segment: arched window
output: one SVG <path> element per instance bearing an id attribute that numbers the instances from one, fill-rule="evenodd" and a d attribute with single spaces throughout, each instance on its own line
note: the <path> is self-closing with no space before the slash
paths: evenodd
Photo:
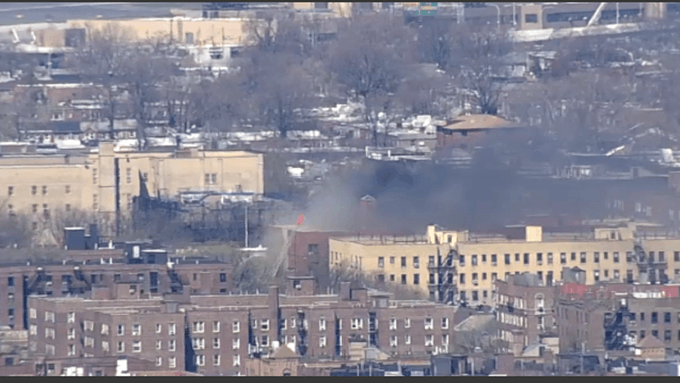
<path id="1" fill-rule="evenodd" d="M 543 310 L 545 306 L 545 299 L 543 294 L 541 293 L 537 293 L 535 296 L 535 308 L 538 310 Z"/>

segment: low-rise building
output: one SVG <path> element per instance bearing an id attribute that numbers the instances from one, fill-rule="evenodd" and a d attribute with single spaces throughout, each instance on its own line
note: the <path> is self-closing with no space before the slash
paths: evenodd
<path id="1" fill-rule="evenodd" d="M 602 281 L 665 283 L 669 281 L 668 270 L 680 269 L 680 238 L 670 235 L 643 234 L 639 223 L 601 223 L 589 233 L 544 231 L 542 226 L 507 226 L 501 234 L 476 234 L 465 231 L 444 230 L 433 225 L 429 226 L 425 236 L 398 237 L 364 237 L 330 238 L 329 243 L 329 264 L 331 269 L 345 267 L 376 277 L 380 281 L 390 281 L 412 286 L 428 294 L 431 299 L 445 302 L 457 300 L 474 305 L 494 305 L 494 284 L 495 280 L 506 280 L 510 275 L 528 272 L 536 274 L 541 284 L 549 286 L 562 279 L 562 268 L 581 268 L 585 273 L 584 283 L 590 285 Z"/>
<path id="2" fill-rule="evenodd" d="M 48 226 L 51 214 L 67 214 L 72 211 L 92 211 L 107 224 L 101 230 L 108 234 L 113 233 L 117 217 L 129 215 L 133 207 L 133 197 L 139 195 L 142 186 L 146 187 L 150 195 L 158 195 L 165 198 L 176 198 L 183 190 L 230 191 L 240 191 L 260 194 L 264 193 L 263 176 L 264 160 L 261 154 L 238 151 L 204 151 L 191 149 L 159 152 L 139 152 L 131 153 L 117 152 L 114 142 L 101 142 L 98 150 L 89 153 L 41 155 L 33 154 L 3 156 L 0 160 L 0 177 L 9 181 L 5 185 L 2 213 L 11 215 L 22 214 L 29 216 L 33 228 L 37 230 Z"/>
<path id="3" fill-rule="evenodd" d="M 349 283 L 343 283 L 338 295 L 320 295 L 315 292 L 313 278 L 294 277 L 290 280 L 286 295 L 279 294 L 278 288 L 272 287 L 268 294 L 238 295 L 214 295 L 168 294 L 163 297 L 144 297 L 125 280 L 116 285 L 111 293 L 95 291 L 89 297 L 63 297 L 29 296 L 29 344 L 33 353 L 50 358 L 124 356 L 128 355 L 154 361 L 157 367 L 166 370 L 186 370 L 206 375 L 250 375 L 250 368 L 270 366 L 273 359 L 288 359 L 280 355 L 289 347 L 304 362 L 327 360 L 351 360 L 352 344 L 364 342 L 368 347 L 376 347 L 390 357 L 423 358 L 434 352 L 447 353 L 454 337 L 453 318 L 457 308 L 423 301 L 395 301 L 387 294 L 361 289 L 350 289 Z M 290 363 L 282 361 L 280 374 L 293 373 Z M 247 358 L 266 358 L 256 365 L 246 365 Z"/>
<path id="4" fill-rule="evenodd" d="M 26 301 L 30 295 L 43 295 L 51 297 L 82 296 L 95 293 L 108 298 L 116 295 L 114 287 L 124 282 L 129 289 L 135 289 L 141 297 L 158 297 L 165 293 L 186 291 L 195 294 L 226 294 L 234 291 L 233 264 L 197 257 L 168 257 L 167 250 L 141 249 L 137 258 L 133 249 L 124 257 L 122 248 L 117 255 L 114 250 L 66 251 L 59 260 L 48 261 L 44 260 L 24 263 L 14 262 L 0 263 L 0 304 L 4 308 L 0 313 L 0 324 L 16 329 L 28 330 L 29 313 Z"/>

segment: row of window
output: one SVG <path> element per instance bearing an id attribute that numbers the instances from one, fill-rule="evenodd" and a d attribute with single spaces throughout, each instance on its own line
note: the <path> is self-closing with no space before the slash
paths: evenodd
<path id="1" fill-rule="evenodd" d="M 639 319 L 636 312 L 630 312 L 629 315 L 629 320 L 634 323 L 638 318 L 640 322 L 646 322 L 646 312 L 639 312 Z M 663 323 L 667 324 L 672 323 L 672 319 L 673 315 L 671 312 L 663 312 Z M 655 324 L 659 323 L 659 312 L 651 312 L 649 317 L 650 319 L 650 323 Z M 677 323 L 680 323 L 680 312 L 676 313 L 677 317 Z"/>
<path id="2" fill-rule="evenodd" d="M 14 186 L 8 186 L 8 196 L 12 196 L 14 195 L 16 190 Z M 37 195 L 38 193 L 38 186 L 31 186 L 31 194 L 33 195 Z M 70 185 L 66 185 L 65 184 L 64 189 L 65 194 L 71 194 L 71 187 Z M 48 186 L 42 186 L 41 191 L 42 189 L 42 195 L 47 195 L 48 193 Z"/>
<path id="3" fill-rule="evenodd" d="M 195 350 L 205 350 L 205 338 L 192 338 L 192 348 Z M 212 349 L 220 349 L 221 345 L 220 338 L 213 338 L 212 345 Z M 240 339 L 235 337 L 232 341 L 232 349 L 236 350 L 240 349 Z M 162 345 L 162 341 L 157 341 L 157 350 L 161 350 Z M 269 344 L 263 344 L 263 346 L 267 346 Z M 267 336 L 263 336 L 263 338 Z"/>
<path id="4" fill-rule="evenodd" d="M 420 267 L 419 257 L 418 256 L 414 256 L 413 258 L 412 256 L 412 263 L 413 267 L 417 269 L 418 268 Z M 378 267 L 380 268 L 384 268 L 385 266 L 385 257 L 378 257 Z M 402 256 L 400 260 L 400 264 L 402 268 L 407 267 L 407 257 L 403 256 Z M 389 259 L 391 265 L 395 265 L 395 256 L 390 256 Z M 434 257 L 431 257 L 432 261 L 431 260 L 432 266 L 434 263 Z"/>
<path id="5" fill-rule="evenodd" d="M 554 260 L 553 253 L 548 252 L 544 259 L 544 253 L 535 253 L 535 260 L 537 264 L 541 265 L 545 259 L 547 264 L 553 264 Z M 647 257 L 652 261 L 664 262 L 666 260 L 664 251 L 655 252 L 651 251 L 647 253 Z M 602 260 L 610 260 L 609 252 L 592 252 L 592 259 L 594 263 L 598 263 Z M 530 253 L 514 253 L 514 262 L 522 262 L 526 265 L 530 264 Z M 471 265 L 476 267 L 479 263 L 479 255 L 471 255 L 470 260 Z M 511 265 L 513 258 L 511 254 L 504 254 L 504 265 Z M 580 252 L 578 260 L 582 263 L 587 263 L 587 252 Z M 560 264 L 567 264 L 568 259 L 566 251 L 560 254 Z M 619 264 L 620 258 L 619 252 L 612 252 L 612 261 Z M 626 262 L 634 262 L 633 252 L 626 252 Z M 461 254 L 459 257 L 459 266 L 465 266 L 466 262 L 466 256 Z M 490 259 L 492 265 L 497 265 L 497 254 L 491 254 Z M 680 262 L 680 251 L 674 251 L 674 261 Z M 577 252 L 571 252 L 569 259 L 572 261 L 577 261 Z M 487 254 L 481 254 L 481 263 L 487 263 Z"/>
<path id="6" fill-rule="evenodd" d="M 663 334 L 663 341 L 668 342 L 672 341 L 672 330 L 665 330 Z M 651 330 L 651 335 L 656 338 L 660 340 L 659 334 L 659 330 Z M 640 340 L 646 337 L 646 330 L 640 330 L 639 337 Z M 629 331 L 629 335 L 634 339 L 637 339 L 637 331 Z M 680 341 L 680 330 L 677 330 L 677 341 Z"/>
<path id="7" fill-rule="evenodd" d="M 413 274 L 413 278 L 412 280 L 414 285 L 419 285 L 420 283 L 420 274 Z M 408 284 L 407 279 L 407 274 L 401 274 L 400 283 L 404 285 Z M 378 274 L 377 276 L 377 280 L 382 283 L 386 282 L 385 275 L 383 274 Z M 390 274 L 389 277 L 389 282 L 396 282 L 396 275 L 394 274 Z"/>
<path id="8" fill-rule="evenodd" d="M 195 334 L 205 333 L 205 322 L 201 321 L 196 321 L 192 323 L 191 331 Z M 287 325 L 290 324 L 290 328 L 295 328 L 297 324 L 296 318 L 292 317 L 289 322 L 285 318 L 281 319 L 281 330 L 287 329 Z M 363 318 L 352 318 L 350 324 L 352 330 L 363 329 Z M 259 323 L 261 331 L 270 331 L 270 323 L 269 319 L 262 319 Z M 424 326 L 425 330 L 434 329 L 434 319 L 430 318 L 424 318 Z M 323 331 L 327 330 L 327 320 L 323 318 L 318 320 L 318 330 Z M 237 333 L 240 331 L 240 321 L 233 321 L 232 326 L 232 332 Z M 441 318 L 441 329 L 448 329 L 449 323 L 447 317 Z M 220 332 L 220 321 L 213 321 L 212 331 L 215 332 Z M 397 330 L 397 319 L 393 317 L 390 321 L 390 330 Z M 404 328 L 411 328 L 411 318 L 405 318 L 403 321 Z M 253 329 L 259 328 L 257 319 L 251 321 L 251 325 Z M 337 319 L 337 327 L 342 330 L 342 319 Z M 306 319 L 303 324 L 304 329 L 308 329 L 308 323 Z M 160 332 L 159 328 L 157 324 L 157 332 Z"/>
<path id="9" fill-rule="evenodd" d="M 195 355 L 195 362 L 197 366 L 205 366 L 205 355 Z M 232 367 L 236 367 L 240 366 L 240 355 L 234 355 L 232 359 Z M 221 361 L 221 357 L 219 354 L 215 354 L 212 359 L 213 361 L 213 366 L 220 366 Z M 156 362 L 157 366 L 160 366 L 162 362 L 162 357 L 161 359 L 157 358 Z"/>

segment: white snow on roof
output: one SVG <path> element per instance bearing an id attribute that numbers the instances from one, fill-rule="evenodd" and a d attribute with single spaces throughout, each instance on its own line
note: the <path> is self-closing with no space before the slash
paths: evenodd
<path id="1" fill-rule="evenodd" d="M 86 147 L 81 143 L 81 141 L 77 139 L 65 139 L 63 140 L 59 140 L 55 142 L 56 145 L 58 149 L 82 149 Z"/>
<path id="2" fill-rule="evenodd" d="M 139 144 L 137 139 L 123 139 L 122 140 L 118 140 L 115 145 L 114 151 L 118 152 L 121 151 L 133 151 L 137 150 Z"/>

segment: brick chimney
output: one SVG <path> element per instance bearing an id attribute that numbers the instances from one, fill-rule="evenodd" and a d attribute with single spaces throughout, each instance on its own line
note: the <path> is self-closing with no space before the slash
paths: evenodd
<path id="1" fill-rule="evenodd" d="M 351 299 L 351 283 L 349 282 L 341 282 L 340 285 L 340 292 L 339 296 L 340 300 L 345 301 L 347 301 Z"/>

